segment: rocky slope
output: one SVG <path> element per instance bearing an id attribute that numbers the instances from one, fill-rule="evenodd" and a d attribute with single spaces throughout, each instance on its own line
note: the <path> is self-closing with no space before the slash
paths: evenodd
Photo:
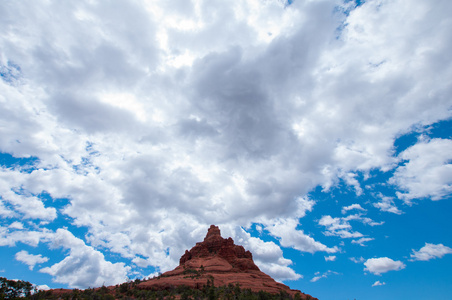
<path id="1" fill-rule="evenodd" d="M 217 226 L 211 225 L 203 242 L 197 243 L 189 252 L 188 249 L 180 259 L 180 265 L 173 270 L 165 273 L 158 277 L 139 283 L 136 288 L 143 289 L 158 290 L 174 288 L 180 286 L 184 286 L 199 289 L 208 284 L 212 284 L 216 286 L 234 285 L 239 284 L 242 289 L 250 289 L 255 292 L 262 291 L 276 294 L 282 291 L 294 296 L 297 294 L 303 299 L 316 299 L 297 290 L 292 290 L 287 286 L 277 282 L 266 274 L 260 271 L 253 261 L 251 252 L 247 251 L 241 246 L 235 245 L 232 238 L 225 239 L 221 237 L 220 231 Z"/>

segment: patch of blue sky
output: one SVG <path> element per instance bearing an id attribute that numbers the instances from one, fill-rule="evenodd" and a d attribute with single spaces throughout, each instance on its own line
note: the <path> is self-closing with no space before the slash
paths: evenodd
<path id="1" fill-rule="evenodd" d="M 81 163 L 77 165 L 72 165 L 73 170 L 77 173 L 80 174 L 86 175 L 92 172 L 96 173 L 96 174 L 100 172 L 100 168 L 92 163 L 91 158 L 87 157 L 82 157 L 81 159 Z"/>
<path id="2" fill-rule="evenodd" d="M 242 227 L 242 229 L 249 233 L 252 237 L 256 237 L 264 241 L 265 242 L 274 242 L 275 244 L 279 244 L 279 240 L 272 236 L 271 236 L 267 230 L 266 231 L 264 225 L 256 223 L 253 223 L 250 228 L 246 228 Z"/>
<path id="3" fill-rule="evenodd" d="M 349 3 L 353 3 L 353 7 L 358 7 L 364 4 L 365 2 L 365 0 L 344 0 L 344 3 L 349 4 Z"/>
<path id="4" fill-rule="evenodd" d="M 426 134 L 427 134 L 432 138 L 436 138 L 451 139 L 452 137 L 452 117 L 451 119 L 443 120 L 440 121 L 431 125 L 431 126 L 426 127 Z"/>
<path id="5" fill-rule="evenodd" d="M 88 141 L 86 145 L 85 149 L 88 154 L 88 156 L 84 157 L 81 158 L 81 163 L 77 165 L 72 165 L 72 167 L 78 174 L 82 174 L 86 175 L 91 172 L 97 173 L 101 172 L 99 167 L 94 165 L 92 161 L 92 158 L 100 155 L 98 151 L 96 150 L 95 149 L 95 145 L 92 143 Z"/>
<path id="6" fill-rule="evenodd" d="M 0 248 L 0 255 L 2 258 L 1 268 L 8 274 L 8 278 L 25 280 L 37 285 L 47 285 L 50 287 L 59 288 L 61 287 L 66 289 L 67 285 L 56 283 L 52 284 L 52 277 L 51 275 L 40 272 L 42 268 L 50 266 L 63 260 L 67 255 L 68 251 L 60 248 L 51 248 L 48 243 L 42 242 L 42 241 L 36 245 L 32 245 L 19 241 L 12 246 L 4 246 Z M 2 218 L 2 226 L 7 227 L 13 223 L 20 222 L 23 226 L 23 228 L 14 228 L 10 227 L 8 230 L 9 234 L 17 234 L 21 232 L 40 232 L 49 228 L 40 226 L 33 220 L 24 220 L 15 218 L 6 220 Z M 45 262 L 36 264 L 32 269 L 26 264 L 16 259 L 16 254 L 21 251 L 25 251 L 29 254 L 34 255 L 40 255 L 44 258 L 49 259 Z"/>
<path id="7" fill-rule="evenodd" d="M 96 156 L 100 155 L 99 151 L 95 150 L 95 144 L 93 142 L 87 141 L 86 144 L 85 150 L 89 153 L 90 157 L 91 155 Z"/>
<path id="8" fill-rule="evenodd" d="M 365 0 L 355 0 L 356 6 L 360 6 L 365 3 Z"/>
<path id="9" fill-rule="evenodd" d="M 67 215 L 62 213 L 62 211 L 71 201 L 67 199 L 54 199 L 53 202 L 52 207 L 56 208 L 58 213 L 57 214 L 57 218 L 52 221 L 45 226 L 48 229 L 55 231 L 60 228 L 65 228 L 69 231 L 76 237 L 80 239 L 84 240 L 89 231 L 88 227 L 80 226 L 76 225 L 73 218 L 72 218 Z"/>
<path id="10" fill-rule="evenodd" d="M 18 279 L 27 281 L 37 285 L 46 285 L 52 288 L 67 288 L 68 286 L 64 284 L 52 282 L 52 276 L 48 274 L 39 271 L 44 267 L 48 267 L 64 259 L 67 253 L 64 251 L 56 249 L 52 250 L 48 248 L 48 245 L 39 244 L 36 248 L 29 245 L 18 243 L 17 247 L 2 247 L 1 250 L 2 264 L 1 268 L 7 273 L 9 279 Z M 27 251 L 29 254 L 38 255 L 49 258 L 47 262 L 35 265 L 33 270 L 30 270 L 28 265 L 15 259 L 15 254 L 20 251 Z"/>
<path id="11" fill-rule="evenodd" d="M 341 37 L 343 32 L 346 29 L 347 25 L 346 20 L 343 16 L 349 16 L 352 11 L 358 8 L 366 2 L 363 0 L 344 0 L 343 4 L 341 5 L 336 6 L 333 12 L 336 16 L 340 16 L 338 18 L 343 20 L 340 24 L 336 29 L 335 32 L 335 36 L 338 41 Z"/>
<path id="12" fill-rule="evenodd" d="M 402 152 L 417 143 L 421 137 L 435 138 L 448 139 L 452 139 L 452 119 L 448 119 L 446 120 L 442 120 L 436 123 L 430 125 L 413 127 L 413 130 L 400 136 L 394 141 L 395 156 L 399 155 Z"/>
<path id="13" fill-rule="evenodd" d="M 34 283 L 32 284 L 41 285 L 45 284 L 52 288 L 69 288 L 68 284 L 52 281 L 53 277 L 48 274 L 38 271 L 45 267 L 49 267 L 64 260 L 68 255 L 70 250 L 59 247 L 55 248 L 46 242 L 39 243 L 36 247 L 19 242 L 14 247 L 0 247 L 0 256 L 5 259 L 2 263 L 2 267 L 10 278 L 18 278 Z M 74 225 L 71 218 L 63 214 L 59 213 L 57 219 L 41 227 L 32 220 L 27 220 L 24 224 L 24 228 L 19 230 L 41 231 L 39 230 L 50 230 L 54 232 L 60 228 L 66 229 L 70 232 L 77 238 L 83 241 L 88 246 L 100 251 L 104 256 L 106 261 L 113 263 L 122 263 L 132 267 L 128 277 L 132 280 L 137 278 L 141 279 L 155 273 L 156 269 L 152 267 L 142 268 L 134 265 L 130 258 L 124 258 L 119 254 L 102 247 L 94 247 L 86 240 L 89 233 L 88 228 Z M 29 270 L 28 265 L 19 261 L 15 257 L 16 253 L 22 250 L 26 250 L 29 254 L 40 255 L 49 259 L 47 262 L 36 265 L 33 270 Z M 49 194 L 43 193 L 40 198 L 46 198 L 50 201 L 53 201 Z M 61 203 L 61 207 L 69 200 L 65 199 L 56 199 Z M 18 219 L 7 222 L 8 223 L 15 221 L 24 221 Z M 54 203 L 54 207 L 59 206 Z M 8 224 L 1 224 L 7 226 Z"/>
<path id="14" fill-rule="evenodd" d="M 151 266 L 145 267 L 140 267 L 133 263 L 131 259 L 126 259 L 118 255 L 114 255 L 106 254 L 105 256 L 107 260 L 113 263 L 122 262 L 131 267 L 131 269 L 128 275 L 129 279 L 131 280 L 140 279 L 151 278 L 158 275 L 158 273 L 163 273 L 161 272 L 160 272 L 159 268 Z M 139 255 L 135 255 L 137 257 L 144 260 L 147 258 Z"/>
<path id="15" fill-rule="evenodd" d="M 9 61 L 5 64 L 0 64 L 0 78 L 5 82 L 9 84 L 12 84 L 18 81 L 22 76 L 22 72 L 20 66 L 14 63 L 14 62 Z"/>
<path id="16" fill-rule="evenodd" d="M 67 249 L 49 247 L 49 244 L 41 241 L 37 246 L 29 245 L 22 242 L 17 242 L 13 247 L 0 247 L 0 255 L 2 259 L 1 269 L 8 273 L 9 278 L 16 278 L 28 281 L 38 285 L 46 284 L 51 287 L 67 288 L 67 285 L 60 283 L 52 282 L 52 276 L 38 271 L 43 267 L 48 267 L 63 260 L 69 254 Z M 66 228 L 75 236 L 83 240 L 88 232 L 88 228 L 75 226 L 72 218 L 61 213 L 62 209 L 70 203 L 70 199 L 64 198 L 52 198 L 50 194 L 46 191 L 42 191 L 38 194 L 34 194 L 20 187 L 13 191 L 20 195 L 24 195 L 28 197 L 36 197 L 42 201 L 46 207 L 54 207 L 57 211 L 57 218 L 49 222 L 36 219 L 30 219 L 15 210 L 14 206 L 7 201 L 3 201 L 3 206 L 10 211 L 15 211 L 15 217 L 4 218 L 0 219 L 0 225 L 8 230 L 9 234 L 16 232 L 38 231 L 49 230 L 54 232 L 60 228 Z M 1 168 L 18 170 L 23 173 L 30 173 L 38 168 L 39 158 L 35 157 L 15 157 L 8 153 L 0 153 L 0 164 Z M 29 254 L 40 255 L 49 259 L 47 262 L 36 265 L 31 271 L 27 264 L 16 260 L 15 255 L 21 250 L 27 251 Z M 20 223 L 23 228 L 15 228 Z M 12 223 L 17 225 L 11 227 Z"/>
<path id="17" fill-rule="evenodd" d="M 8 169 L 18 169 L 22 171 L 20 172 L 25 172 L 29 173 L 36 169 L 37 165 L 40 161 L 38 157 L 32 157 L 34 156 L 26 157 L 15 157 L 12 155 L 8 153 L 4 153 L 0 152 L 0 167 L 2 167 Z"/>

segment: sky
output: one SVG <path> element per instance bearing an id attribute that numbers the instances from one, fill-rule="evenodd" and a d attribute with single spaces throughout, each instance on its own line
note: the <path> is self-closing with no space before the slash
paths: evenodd
<path id="1" fill-rule="evenodd" d="M 83 288 L 111 285 L 168 271 L 176 267 L 182 254 L 204 238 L 211 223 L 219 226 L 223 235 L 250 250 L 259 269 L 279 281 L 320 299 L 450 299 L 452 288 L 452 94 L 452 2 L 447 0 L 239 0 L 159 0 L 103 1 L 4 0 L 0 6 L 0 277 L 29 281 L 42 288 Z"/>

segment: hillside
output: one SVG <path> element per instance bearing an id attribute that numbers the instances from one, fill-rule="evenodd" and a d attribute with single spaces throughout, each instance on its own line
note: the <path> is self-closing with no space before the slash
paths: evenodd
<path id="1" fill-rule="evenodd" d="M 224 286 L 234 286 L 239 285 L 241 289 L 249 289 L 254 292 L 262 291 L 272 294 L 286 293 L 293 297 L 298 294 L 301 299 L 313 298 L 297 290 L 293 290 L 281 283 L 276 282 L 273 278 L 261 271 L 254 263 L 251 252 L 247 251 L 240 245 L 235 245 L 232 238 L 224 239 L 221 235 L 220 230 L 216 225 L 211 225 L 203 242 L 197 243 L 190 251 L 186 250 L 185 254 L 180 258 L 180 265 L 173 270 L 165 273 L 158 277 L 142 282 L 137 285 L 138 289 L 160 290 L 169 289 L 184 286 L 196 289 L 201 289 L 205 286 L 210 284 L 217 287 Z"/>

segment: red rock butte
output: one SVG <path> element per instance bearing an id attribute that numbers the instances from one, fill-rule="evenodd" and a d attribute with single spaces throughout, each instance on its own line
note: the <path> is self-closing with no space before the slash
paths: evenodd
<path id="1" fill-rule="evenodd" d="M 197 243 L 190 251 L 186 250 L 184 255 L 180 258 L 180 265 L 173 270 L 166 272 L 158 277 L 139 283 L 137 287 L 141 289 L 157 290 L 170 289 L 180 286 L 186 286 L 191 288 L 200 289 L 207 285 L 209 280 L 215 286 L 239 285 L 241 289 L 250 289 L 255 292 L 263 291 L 275 294 L 282 292 L 286 292 L 292 296 L 299 294 L 301 299 L 316 299 L 297 290 L 293 290 L 281 283 L 277 282 L 268 275 L 260 271 L 253 261 L 251 251 L 245 251 L 244 246 L 235 245 L 232 238 L 225 239 L 221 237 L 220 230 L 217 226 L 211 225 L 203 242 Z"/>

